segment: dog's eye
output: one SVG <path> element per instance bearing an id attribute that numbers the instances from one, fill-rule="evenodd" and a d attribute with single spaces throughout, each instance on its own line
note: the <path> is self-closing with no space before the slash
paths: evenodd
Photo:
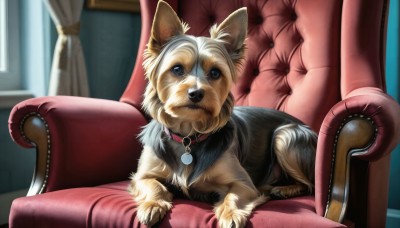
<path id="1" fill-rule="evenodd" d="M 183 76 L 184 74 L 184 69 L 182 65 L 176 65 L 171 68 L 171 72 L 177 76 Z"/>
<path id="2" fill-rule="evenodd" d="M 209 72 L 208 77 L 209 75 L 210 79 L 215 80 L 219 79 L 221 76 L 221 72 L 220 70 L 216 68 L 212 68 Z"/>

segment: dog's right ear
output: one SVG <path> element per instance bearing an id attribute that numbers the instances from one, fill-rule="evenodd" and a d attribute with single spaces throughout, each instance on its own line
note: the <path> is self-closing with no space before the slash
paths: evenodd
<path id="1" fill-rule="evenodd" d="M 179 35 L 183 35 L 188 29 L 187 25 L 183 24 L 175 12 L 169 4 L 161 0 L 158 3 L 157 7 L 153 21 L 151 32 L 151 36 L 148 44 L 148 48 L 154 51 L 158 52 L 165 43 L 173 37 Z"/>
<path id="2" fill-rule="evenodd" d="M 223 42 L 227 50 L 231 57 L 234 62 L 238 62 L 242 59 L 245 47 L 244 43 L 247 35 L 248 19 L 247 8 L 244 7 L 237 10 L 232 13 L 219 25 L 214 25 L 210 30 L 211 38 L 219 40 Z"/>

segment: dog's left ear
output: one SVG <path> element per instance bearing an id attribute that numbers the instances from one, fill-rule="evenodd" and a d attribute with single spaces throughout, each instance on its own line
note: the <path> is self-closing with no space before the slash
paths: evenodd
<path id="1" fill-rule="evenodd" d="M 160 50 L 163 45 L 174 36 L 183 35 L 189 27 L 185 24 L 183 24 L 175 12 L 169 4 L 161 0 L 158 3 L 153 21 L 151 32 L 151 36 L 148 45 L 149 48 L 153 50 Z"/>
<path id="2" fill-rule="evenodd" d="M 223 41 L 227 50 L 233 59 L 233 60 L 237 60 L 237 58 L 241 58 L 243 53 L 244 47 L 244 42 L 246 38 L 247 34 L 248 21 L 247 8 L 243 7 L 235 11 L 228 16 L 220 25 L 212 27 L 210 31 L 211 38 L 221 40 Z"/>

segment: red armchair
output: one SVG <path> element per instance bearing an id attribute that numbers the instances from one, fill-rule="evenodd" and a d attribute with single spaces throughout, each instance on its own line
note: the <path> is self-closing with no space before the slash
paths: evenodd
<path id="1" fill-rule="evenodd" d="M 218 0 L 170 0 L 171 4 L 182 19 L 192 26 L 188 33 L 207 35 L 209 26 L 219 21 L 239 7 L 246 6 L 249 12 L 248 49 L 239 80 L 233 91 L 237 104 L 275 108 L 292 114 L 311 126 L 319 135 L 317 151 L 315 195 L 267 202 L 256 209 L 248 222 L 248 227 L 339 227 L 346 226 L 369 227 L 384 227 L 386 216 L 390 153 L 400 140 L 400 106 L 385 92 L 385 45 L 388 2 L 384 0 L 308 1 L 260 0 L 228 1 Z M 13 140 L 24 147 L 37 147 L 36 168 L 28 196 L 13 201 L 9 222 L 11 227 L 123 227 L 140 226 L 135 216 L 135 204 L 126 190 L 130 173 L 134 171 L 141 149 L 136 137 L 147 120 L 141 109 L 142 94 L 146 83 L 142 67 L 142 53 L 148 40 L 150 28 L 157 0 L 141 0 L 142 24 L 141 40 L 136 65 L 129 84 L 119 102 L 99 99 L 72 97 L 44 97 L 27 100 L 16 105 L 10 114 L 9 127 Z M 211 205 L 182 199 L 174 199 L 174 206 L 160 223 L 160 227 L 211 227 L 217 224 Z"/>

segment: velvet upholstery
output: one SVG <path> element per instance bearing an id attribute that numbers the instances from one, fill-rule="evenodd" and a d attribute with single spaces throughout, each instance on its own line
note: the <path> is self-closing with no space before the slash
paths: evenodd
<path id="1" fill-rule="evenodd" d="M 81 227 L 140 227 L 139 221 L 135 218 L 136 213 L 135 204 L 132 203 L 132 198 L 127 194 L 126 189 L 128 182 L 124 181 L 111 184 L 87 188 L 78 188 L 58 191 L 21 199 L 14 207 L 11 217 L 14 227 L 56 227 L 60 228 Z M 273 201 L 258 208 L 257 212 L 250 217 L 251 227 L 281 227 L 284 219 L 286 227 L 293 227 L 297 226 L 308 227 L 313 227 L 316 223 L 320 227 L 344 227 L 344 226 L 319 216 L 315 212 L 315 208 L 314 201 L 312 196 L 299 197 L 288 200 Z M 217 221 L 213 213 L 211 205 L 200 202 L 195 202 L 177 198 L 174 202 L 174 206 L 159 225 L 162 227 L 217 227 Z M 40 214 L 40 220 L 31 214 L 27 215 L 24 212 L 35 211 Z M 31 204 L 32 200 L 37 203 Z"/>
<path id="2" fill-rule="evenodd" d="M 326 0 L 322 1 L 304 0 L 244 0 L 240 1 L 208 0 L 167 0 L 180 17 L 192 27 L 187 33 L 195 35 L 208 35 L 209 26 L 222 21 L 229 13 L 240 7 L 247 7 L 249 15 L 249 25 L 246 56 L 240 70 L 240 76 L 233 90 L 237 105 L 246 105 L 275 108 L 295 116 L 311 126 L 319 135 L 317 149 L 315 195 L 269 202 L 258 207 L 251 217 L 247 227 L 337 227 L 348 226 L 371 227 L 384 227 L 387 204 L 390 151 L 400 142 L 400 106 L 386 94 L 384 67 L 387 9 L 387 0 Z M 147 120 L 141 109 L 142 96 L 146 83 L 142 66 L 143 60 L 142 54 L 149 37 L 150 29 L 157 2 L 156 0 L 141 0 L 142 31 L 136 63 L 131 79 L 119 102 L 99 99 L 71 97 L 47 97 L 30 99 L 15 106 L 10 115 L 9 124 L 11 135 L 15 142 L 25 147 L 37 147 L 37 165 L 29 196 L 14 200 L 10 217 L 10 227 L 139 227 L 134 203 L 126 190 L 130 173 L 135 171 L 141 147 L 136 139 L 138 133 Z M 210 205 L 181 199 L 175 199 L 173 208 L 160 223 L 160 227 L 213 227 L 217 224 Z"/>

